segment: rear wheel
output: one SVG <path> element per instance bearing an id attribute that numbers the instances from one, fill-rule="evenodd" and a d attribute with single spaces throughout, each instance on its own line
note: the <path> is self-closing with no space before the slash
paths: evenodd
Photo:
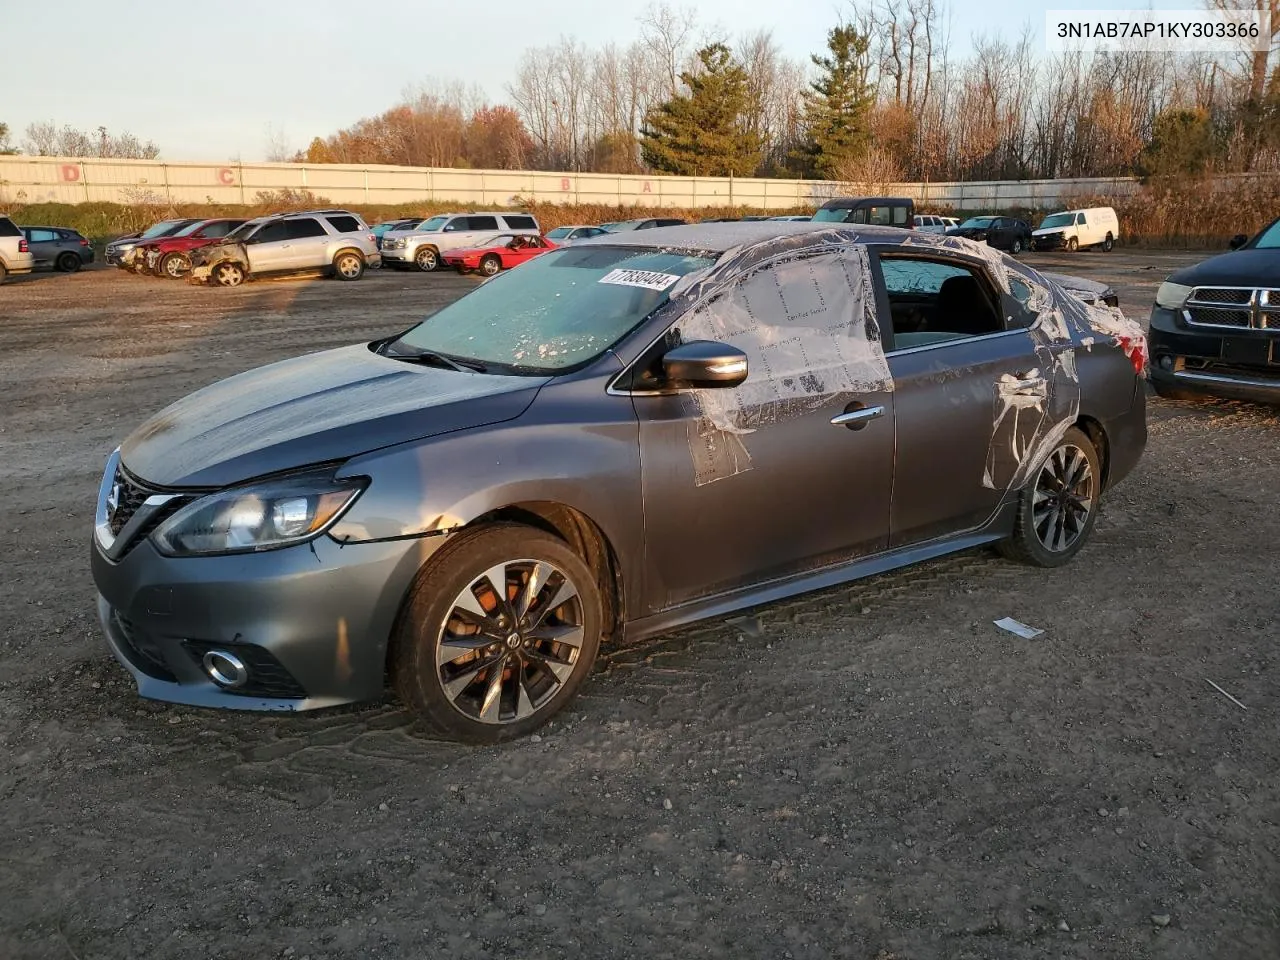
<path id="1" fill-rule="evenodd" d="M 357 251 L 340 251 L 336 256 L 333 263 L 335 277 L 340 280 L 348 281 L 360 279 L 365 269 L 365 263 L 363 258 Z"/>
<path id="2" fill-rule="evenodd" d="M 1105 252 L 1111 252 L 1114 246 L 1114 240 L 1112 234 L 1108 233 L 1105 238 L 1102 245 L 1102 250 Z"/>
<path id="3" fill-rule="evenodd" d="M 77 272 L 81 267 L 82 263 L 80 257 L 76 254 L 69 252 L 64 252 L 58 256 L 55 266 L 59 270 L 65 272 Z"/>
<path id="4" fill-rule="evenodd" d="M 1010 249 L 1011 254 L 1015 255 L 1021 253 L 1023 249 L 1023 242 L 1021 238 L 1015 238 L 1012 243 Z"/>
<path id="5" fill-rule="evenodd" d="M 1078 240 L 1074 236 L 1065 240 L 1065 249 L 1069 252 L 1075 252 L 1078 248 Z"/>
<path id="6" fill-rule="evenodd" d="M 1066 563 L 1083 547 L 1096 521 L 1101 485 L 1101 469 L 1098 453 L 1089 437 L 1077 427 L 1068 430 L 1033 476 L 1031 483 L 1021 492 L 1013 535 L 998 545 L 1000 552 L 1010 559 L 1042 567 L 1055 567 Z"/>
<path id="7" fill-rule="evenodd" d="M 415 255 L 414 261 L 419 270 L 426 272 L 433 272 L 440 266 L 439 253 L 433 248 L 429 247 L 419 248 Z"/>
<path id="8" fill-rule="evenodd" d="M 4 283 L 7 277 L 7 271 L 3 263 L 0 263 L 0 284 Z"/>
<path id="9" fill-rule="evenodd" d="M 182 278 L 189 271 L 191 266 L 189 258 L 184 254 L 175 252 L 165 255 L 160 262 L 158 272 L 159 276 L 175 279 Z"/>
<path id="10" fill-rule="evenodd" d="M 502 268 L 501 259 L 496 255 L 491 254 L 485 256 L 480 262 L 479 267 L 482 274 L 486 276 L 491 277 L 499 273 Z"/>
<path id="11" fill-rule="evenodd" d="M 245 281 L 245 271 L 238 263 L 230 262 L 223 262 L 214 267 L 210 276 L 217 285 L 228 287 L 238 286 Z"/>
<path id="12" fill-rule="evenodd" d="M 522 736 L 540 727 L 572 700 L 589 674 L 598 651 L 602 630 L 602 602 L 594 573 L 566 543 L 548 532 L 517 524 L 498 524 L 460 534 L 431 558 L 418 575 L 395 628 L 391 667 L 393 684 L 399 697 L 437 733 L 469 743 L 494 743 Z"/>

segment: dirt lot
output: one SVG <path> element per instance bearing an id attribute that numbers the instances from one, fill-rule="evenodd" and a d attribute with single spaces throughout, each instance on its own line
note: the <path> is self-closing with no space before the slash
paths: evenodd
<path id="1" fill-rule="evenodd" d="M 1280 808 L 1275 639 L 1280 425 L 1272 411 L 1245 405 L 1151 403 L 1151 446 L 1136 473 L 1108 497 L 1091 546 L 1067 569 L 1029 570 L 978 551 L 759 610 L 759 632 L 716 622 L 606 656 L 582 699 L 538 738 L 490 750 L 425 741 L 394 703 L 294 717 L 212 713 L 141 701 L 98 637 L 87 558 L 95 489 L 109 449 L 151 411 L 205 383 L 264 362 L 396 331 L 469 287 L 460 277 L 375 272 L 359 283 L 282 282 L 215 291 L 101 270 L 19 279 L 0 289 L 0 474 L 8 500 L 0 607 L 7 613 L 0 654 L 0 958 L 661 957 L 882 958 L 1274 958 L 1280 955 Z M 1131 315 L 1142 316 L 1167 271 L 1198 256 L 1114 253 L 1032 257 L 1038 265 L 1113 281 Z M 1009 615 L 1047 630 L 1031 642 L 998 631 L 991 621 Z M 1245 711 L 1211 688 L 1210 678 L 1242 701 Z"/>

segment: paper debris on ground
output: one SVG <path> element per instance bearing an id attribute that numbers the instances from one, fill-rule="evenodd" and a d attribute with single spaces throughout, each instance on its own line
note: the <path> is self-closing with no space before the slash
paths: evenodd
<path id="1" fill-rule="evenodd" d="M 1044 630 L 1035 628 L 1022 623 L 1009 617 L 1006 617 L 999 620 L 993 621 L 996 626 L 1006 631 L 1014 634 L 1025 639 L 1033 639 L 1044 633 Z"/>

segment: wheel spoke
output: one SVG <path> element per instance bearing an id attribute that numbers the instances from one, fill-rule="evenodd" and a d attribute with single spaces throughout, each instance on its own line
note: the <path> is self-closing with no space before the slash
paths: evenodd
<path id="1" fill-rule="evenodd" d="M 486 581 L 498 601 L 498 608 L 487 612 L 486 616 L 503 615 L 512 615 L 511 605 L 507 589 L 507 565 L 503 563 L 494 566 L 487 570 L 477 582 Z"/>
<path id="2" fill-rule="evenodd" d="M 487 667 L 501 667 L 501 660 L 487 660 L 474 663 L 443 684 L 446 696 L 452 701 L 456 700 L 477 678 L 480 673 Z"/>
<path id="3" fill-rule="evenodd" d="M 530 628 L 535 629 L 540 626 L 547 615 L 578 596 L 576 589 L 570 581 L 564 579 L 553 596 L 546 604 L 536 611 L 530 619 Z"/>
<path id="4" fill-rule="evenodd" d="M 437 656 L 437 665 L 442 666 L 450 663 L 466 655 L 482 649 L 495 642 L 495 638 L 482 633 L 463 637 L 449 636 L 441 640 Z"/>
<path id="5" fill-rule="evenodd" d="M 527 580 L 518 596 L 515 606 L 515 613 L 521 620 L 527 616 L 534 605 L 543 589 L 547 584 L 554 570 L 550 565 L 537 560 L 529 573 Z"/>
<path id="6" fill-rule="evenodd" d="M 516 676 L 517 693 L 516 716 L 517 720 L 522 719 L 534 713 L 536 709 L 528 695 L 523 676 L 523 671 L 519 670 Z"/>
<path id="7" fill-rule="evenodd" d="M 528 632 L 528 636 L 532 639 L 540 641 L 549 641 L 566 644 L 576 648 L 581 647 L 585 637 L 583 627 L 576 625 L 565 624 L 563 625 L 543 625 Z"/>
<path id="8" fill-rule="evenodd" d="M 530 661 L 551 672 L 558 684 L 563 684 L 572 674 L 575 664 L 571 662 L 566 662 L 554 657 L 539 650 L 530 648 L 526 653 Z"/>
<path id="9" fill-rule="evenodd" d="M 506 664 L 505 660 L 496 664 L 493 669 L 493 674 L 489 681 L 479 712 L 481 721 L 496 723 L 500 718 L 501 697 L 503 680 Z"/>

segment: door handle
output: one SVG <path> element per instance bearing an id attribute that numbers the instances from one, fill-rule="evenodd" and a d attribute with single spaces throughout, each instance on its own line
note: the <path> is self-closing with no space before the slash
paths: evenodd
<path id="1" fill-rule="evenodd" d="M 832 418 L 829 422 L 833 425 L 845 426 L 851 429 L 860 429 L 866 426 L 868 421 L 881 417 L 884 413 L 884 406 L 875 406 L 871 407 L 863 407 L 845 412 Z"/>

